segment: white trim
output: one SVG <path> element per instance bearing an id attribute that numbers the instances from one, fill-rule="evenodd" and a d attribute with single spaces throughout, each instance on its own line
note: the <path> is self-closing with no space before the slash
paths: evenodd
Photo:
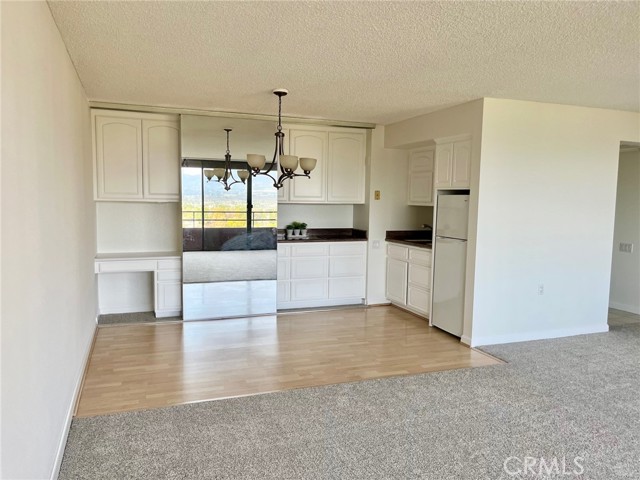
<path id="1" fill-rule="evenodd" d="M 90 337 L 83 356 L 83 361 L 79 370 L 73 395 L 67 413 L 61 438 L 59 443 L 55 460 L 50 477 L 51 480 L 57 480 L 63 458 L 69 432 L 81 391 L 83 383 L 85 371 L 89 361 L 92 348 L 97 331 L 97 318 L 96 318 L 93 332 Z"/>
<path id="2" fill-rule="evenodd" d="M 612 308 L 630 313 L 636 314 L 640 314 L 640 306 L 632 305 L 625 304 L 612 301 L 609 302 L 609 307 Z"/>
<path id="3" fill-rule="evenodd" d="M 94 101 L 89 101 L 89 105 L 93 109 L 118 110 L 124 111 L 148 113 L 182 114 L 247 119 L 277 121 L 277 116 L 264 114 L 254 114 L 238 112 L 214 111 L 189 108 L 181 108 L 128 104 Z M 296 117 L 282 116 L 283 123 L 304 123 L 316 125 L 326 125 L 336 127 L 347 127 L 365 129 L 374 129 L 377 124 L 366 122 L 361 122 L 323 119 L 317 118 Z"/>
<path id="4" fill-rule="evenodd" d="M 468 346 L 471 346 L 472 342 L 472 341 L 471 337 L 464 335 L 463 335 L 460 340 L 461 342 L 462 343 Z"/>
<path id="5" fill-rule="evenodd" d="M 609 326 L 605 323 L 603 324 L 591 325 L 580 327 L 560 329 L 507 334 L 483 337 L 473 336 L 470 347 L 476 347 L 486 345 L 490 345 L 510 343 L 564 337 L 587 334 L 609 332 Z"/>

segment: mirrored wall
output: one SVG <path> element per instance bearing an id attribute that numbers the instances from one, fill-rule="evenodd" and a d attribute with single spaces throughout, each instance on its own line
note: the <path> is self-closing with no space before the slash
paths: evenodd
<path id="1" fill-rule="evenodd" d="M 208 179 L 206 173 L 215 168 L 224 168 L 224 156 L 226 152 L 226 128 L 231 128 L 229 145 L 234 176 L 241 170 L 247 170 L 246 153 L 263 153 L 268 156 L 273 153 L 275 124 L 271 122 L 195 116 L 182 116 L 182 172 L 183 292 L 183 320 L 198 320 L 272 314 L 276 313 L 277 191 L 268 177 L 260 175 L 232 185 L 228 191 L 215 177 Z"/>

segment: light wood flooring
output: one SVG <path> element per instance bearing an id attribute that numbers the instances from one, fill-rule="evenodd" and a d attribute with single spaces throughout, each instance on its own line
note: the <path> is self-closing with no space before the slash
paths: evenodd
<path id="1" fill-rule="evenodd" d="M 99 327 L 87 370 L 76 416 L 88 416 L 299 388 L 363 380 L 391 376 L 497 364 L 499 360 L 463 345 L 455 338 L 435 328 L 429 327 L 426 321 L 394 307 L 374 307 L 225 320 L 161 324 L 113 325 Z"/>
<path id="2" fill-rule="evenodd" d="M 609 308 L 608 321 L 609 326 L 616 326 L 633 325 L 640 324 L 640 315 L 635 314 L 630 312 Z"/>

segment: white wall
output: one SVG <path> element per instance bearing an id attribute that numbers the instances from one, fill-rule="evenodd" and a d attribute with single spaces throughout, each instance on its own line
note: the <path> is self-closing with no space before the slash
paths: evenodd
<path id="1" fill-rule="evenodd" d="M 74 400 L 95 328 L 95 292 L 93 266 L 95 251 L 95 211 L 92 199 L 92 179 L 89 107 L 82 87 L 45 2 L 1 2 L 2 28 L 2 179 L 2 408 L 2 478 L 43 479 L 55 475 L 66 437 Z"/>
<path id="2" fill-rule="evenodd" d="M 176 252 L 182 250 L 182 234 L 180 222 L 180 202 L 164 203 L 119 202 L 96 202 L 97 228 L 97 248 L 99 253 L 142 252 Z"/>
<path id="3" fill-rule="evenodd" d="M 473 323 L 472 344 L 477 345 L 554 337 L 607 330 L 607 319 L 618 161 L 620 141 L 638 141 L 640 136 L 640 116 L 636 113 L 508 100 L 485 99 L 483 116 Z M 538 284 L 544 284 L 544 295 L 538 295 Z"/>
<path id="4" fill-rule="evenodd" d="M 480 192 L 478 188 L 479 178 L 482 135 L 482 117 L 484 100 L 481 99 L 434 112 L 386 126 L 384 146 L 388 148 L 410 148 L 422 146 L 435 140 L 462 135 L 470 135 L 472 144 L 471 149 L 471 170 L 467 259 L 465 291 L 465 314 L 462 339 L 466 344 L 471 342 L 474 289 L 476 245 L 477 217 L 479 196 Z"/>
<path id="5" fill-rule="evenodd" d="M 408 150 L 384 148 L 385 127 L 379 126 L 371 133 L 371 153 L 367 194 L 368 210 L 368 260 L 367 283 L 367 304 L 389 303 L 385 294 L 386 260 L 385 238 L 387 230 L 419 229 L 422 223 L 432 223 L 432 209 L 428 207 L 407 206 L 408 162 Z M 357 212 L 358 226 L 365 225 L 361 217 L 366 211 L 366 206 L 359 206 Z M 374 190 L 381 190 L 381 200 L 374 200 Z M 378 242 L 380 247 L 374 248 L 374 242 Z"/>
<path id="6" fill-rule="evenodd" d="M 609 303 L 611 307 L 634 313 L 640 314 L 640 150 L 636 150 L 620 154 L 616 200 L 610 295 Z M 621 252 L 618 247 L 621 242 L 633 244 L 633 253 Z"/>
<path id="7" fill-rule="evenodd" d="M 320 228 L 353 228 L 353 205 L 315 205 L 293 204 L 278 204 L 278 228 L 284 228 L 293 221 L 306 222 L 309 229 Z"/>

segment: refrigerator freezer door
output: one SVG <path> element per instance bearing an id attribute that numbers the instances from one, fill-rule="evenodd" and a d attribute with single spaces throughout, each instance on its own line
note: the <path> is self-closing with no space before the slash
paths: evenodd
<path id="1" fill-rule="evenodd" d="M 460 240 L 436 237 L 434 268 L 433 297 L 431 324 L 459 337 L 462 335 L 463 327 L 466 259 L 466 250 L 467 244 L 465 240 Z"/>
<path id="2" fill-rule="evenodd" d="M 438 198 L 436 224 L 436 235 L 445 237 L 461 239 L 467 239 L 468 216 L 469 206 L 469 195 L 464 195 L 439 194 Z"/>

